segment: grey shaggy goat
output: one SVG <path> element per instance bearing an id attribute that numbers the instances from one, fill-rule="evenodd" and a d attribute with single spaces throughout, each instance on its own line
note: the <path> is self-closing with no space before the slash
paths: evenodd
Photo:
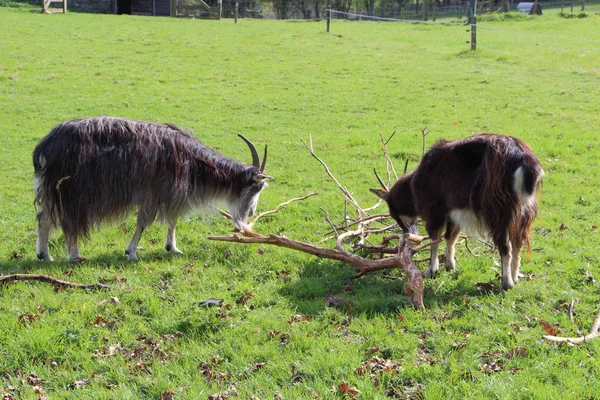
<path id="1" fill-rule="evenodd" d="M 197 207 L 205 207 L 220 202 L 228 204 L 234 227 L 243 232 L 249 231 L 248 219 L 255 211 L 259 195 L 269 177 L 263 173 L 267 155 L 266 146 L 262 166 L 252 143 L 240 135 L 252 151 L 253 165 L 244 164 L 231 159 L 204 145 L 193 135 L 171 124 L 161 124 L 108 117 L 96 117 L 65 122 L 57 126 L 38 144 L 33 153 L 33 161 L 35 172 L 35 202 L 39 209 L 37 217 L 39 222 L 36 249 L 38 258 L 51 261 L 48 244 L 51 227 L 60 226 L 64 233 L 69 260 L 81 260 L 77 242 L 79 237 L 88 237 L 92 228 L 104 221 L 122 219 L 133 209 L 138 209 L 136 230 L 126 250 L 129 260 L 136 260 L 137 244 L 144 229 L 151 224 L 157 216 L 167 223 L 168 229 L 165 248 L 171 253 L 182 254 L 176 247 L 175 230 L 178 217 Z"/>

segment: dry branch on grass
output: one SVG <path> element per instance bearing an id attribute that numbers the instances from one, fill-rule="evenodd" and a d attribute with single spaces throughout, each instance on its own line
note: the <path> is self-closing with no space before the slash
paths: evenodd
<path id="1" fill-rule="evenodd" d="M 547 335 L 543 336 L 544 339 L 555 342 L 562 343 L 567 343 L 572 345 L 579 344 L 584 342 L 595 338 L 600 337 L 600 331 L 599 333 L 600 325 L 600 310 L 595 319 L 589 334 L 587 335 L 576 337 L 560 337 L 551 335 Z"/>
<path id="2" fill-rule="evenodd" d="M 344 199 L 344 223 L 337 227 L 331 220 L 327 212 L 323 210 L 327 221 L 334 230 L 328 234 L 335 234 L 336 248 L 318 247 L 312 244 L 303 242 L 272 234 L 265 236 L 252 232 L 241 232 L 242 236 L 234 234 L 226 236 L 208 236 L 210 240 L 249 244 L 253 243 L 268 244 L 299 251 L 323 258 L 336 260 L 352 265 L 357 272 L 352 278 L 359 277 L 369 272 L 398 268 L 402 268 L 409 281 L 404 286 L 404 293 L 413 306 L 423 308 L 423 276 L 412 259 L 413 255 L 429 245 L 414 248 L 427 238 L 416 235 L 403 234 L 386 236 L 380 245 L 365 245 L 369 234 L 380 233 L 389 230 L 391 226 L 386 226 L 382 228 L 370 228 L 370 224 L 388 219 L 389 215 L 372 215 L 368 213 L 380 205 L 379 201 L 375 206 L 367 208 L 361 207 L 351 193 L 333 174 L 327 165 L 315 152 L 311 138 L 308 144 L 301 140 L 310 153 L 324 168 L 326 173 L 335 183 L 341 191 Z M 286 201 L 270 211 L 264 212 L 248 223 L 252 228 L 260 218 L 269 215 L 276 213 L 289 204 L 294 201 L 304 200 L 317 193 L 312 192 L 307 195 Z M 344 246 L 346 240 L 352 240 L 356 249 L 380 257 L 375 259 L 363 257 L 347 250 Z M 386 141 L 382 140 L 389 180 L 394 172 L 387 148 L 387 144 L 393 135 Z M 349 204 L 355 208 L 355 217 L 350 217 L 347 209 Z M 220 211 L 223 216 L 230 218 L 228 213 Z M 398 241 L 396 246 L 391 245 L 391 241 Z"/>
<path id="3" fill-rule="evenodd" d="M 338 236 L 336 249 L 315 246 L 311 244 L 272 234 L 268 236 L 250 237 L 241 237 L 237 235 L 219 236 L 209 236 L 207 239 L 211 240 L 240 243 L 257 243 L 274 245 L 304 252 L 322 258 L 337 260 L 354 266 L 358 272 L 351 277 L 356 278 L 370 272 L 395 268 L 402 268 L 410 281 L 404 285 L 404 293 L 413 306 L 419 308 L 423 307 L 423 279 L 422 274 L 412 260 L 415 250 L 410 243 L 419 243 L 425 238 L 414 235 L 398 235 L 397 253 L 391 257 L 376 259 L 367 259 L 347 251 L 342 246 L 343 239 L 359 235 L 359 231 L 350 231 Z"/>
<path id="4" fill-rule="evenodd" d="M 71 287 L 91 290 L 102 289 L 106 289 L 110 288 L 106 285 L 100 284 L 87 284 L 75 283 L 62 280 L 45 275 L 37 274 L 13 274 L 11 275 L 0 275 L 0 284 L 9 282 L 13 281 L 30 280 L 35 280 L 50 283 L 62 287 Z"/>

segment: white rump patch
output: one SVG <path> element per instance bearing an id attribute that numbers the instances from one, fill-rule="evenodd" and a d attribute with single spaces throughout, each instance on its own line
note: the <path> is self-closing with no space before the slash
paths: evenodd
<path id="1" fill-rule="evenodd" d="M 524 192 L 524 170 L 522 166 L 521 166 L 514 172 L 513 189 L 514 193 L 517 195 L 520 201 L 526 208 L 532 207 L 535 201 L 535 197 L 534 194 L 529 194 Z"/>
<path id="2" fill-rule="evenodd" d="M 452 221 L 459 227 L 461 231 L 469 235 L 474 235 L 484 237 L 488 237 L 488 230 L 484 222 L 480 220 L 474 212 L 470 210 L 466 209 L 455 209 L 450 211 L 449 216 Z"/>

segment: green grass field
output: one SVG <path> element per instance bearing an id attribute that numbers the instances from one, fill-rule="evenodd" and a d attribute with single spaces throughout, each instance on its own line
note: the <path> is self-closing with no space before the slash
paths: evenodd
<path id="1" fill-rule="evenodd" d="M 0 8 L 0 211 L 0 273 L 46 274 L 76 282 L 106 282 L 110 291 L 56 290 L 50 284 L 30 281 L 6 284 L 0 288 L 0 395 L 7 399 L 164 399 L 241 398 L 279 399 L 406 398 L 447 399 L 597 399 L 600 392 L 600 339 L 572 347 L 546 342 L 541 337 L 553 328 L 561 336 L 576 336 L 589 330 L 599 307 L 600 143 L 600 15 L 569 19 L 552 15 L 515 21 L 485 22 L 478 27 L 478 52 L 470 52 L 466 26 L 334 22 L 328 35 L 323 22 L 240 20 L 210 21 L 84 14 L 44 15 L 24 9 Z M 316 151 L 363 205 L 376 201 L 367 188 L 378 186 L 371 170 L 385 170 L 379 137 L 396 133 L 389 150 L 399 170 L 408 157 L 412 170 L 421 155 L 421 129 L 428 129 L 428 144 L 442 138 L 458 139 L 476 132 L 506 133 L 526 140 L 538 156 L 546 172 L 531 256 L 523 258 L 524 279 L 511 291 L 494 293 L 477 289 L 500 284 L 497 255 L 473 243 L 477 257 L 458 245 L 458 270 L 425 282 L 425 310 L 412 310 L 402 295 L 403 282 L 375 273 L 348 283 L 352 267 L 280 248 L 210 242 L 206 236 L 231 232 L 229 222 L 217 215 L 194 215 L 178 223 L 178 246 L 186 255 L 172 258 L 163 249 L 165 227 L 157 223 L 143 234 L 138 263 L 128 263 L 123 253 L 135 226 L 134 218 L 98 229 L 82 246 L 85 265 L 67 264 L 61 232 L 52 235 L 53 264 L 36 261 L 32 153 L 36 143 L 55 125 L 71 118 L 104 115 L 173 123 L 194 131 L 207 145 L 246 163 L 251 157 L 238 132 L 252 139 L 259 148 L 268 143 L 271 154 L 266 171 L 275 177 L 260 199 L 259 212 L 271 209 L 283 201 L 316 189 L 320 194 L 260 221 L 255 230 L 318 243 L 329 229 L 322 210 L 340 222 L 344 206 L 339 191 L 299 141 L 312 136 Z M 225 299 L 221 308 L 204 308 L 198 303 L 212 297 Z M 328 295 L 342 302 L 341 307 L 327 307 Z"/>

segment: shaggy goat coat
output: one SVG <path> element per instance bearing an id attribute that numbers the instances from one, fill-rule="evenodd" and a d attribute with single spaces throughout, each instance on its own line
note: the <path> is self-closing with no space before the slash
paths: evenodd
<path id="1" fill-rule="evenodd" d="M 503 135 L 480 134 L 462 140 L 437 142 L 423 157 L 415 171 L 400 178 L 389 191 L 373 190 L 388 203 L 391 216 L 396 220 L 405 232 L 417 233 L 417 215 L 423 219 L 429 236 L 434 240 L 439 240 L 444 229 L 447 248 L 445 264 L 448 269 L 454 268 L 454 244 L 461 230 L 489 234 L 501 254 L 503 269 L 502 288 L 509 289 L 517 281 L 520 262 L 520 250 L 524 244 L 529 245 L 529 230 L 538 210 L 536 196 L 543 174 L 541 165 L 526 143 L 516 138 Z M 430 265 L 425 273 L 425 277 L 433 277 L 438 273 L 437 244 L 432 244 Z"/>
<path id="2" fill-rule="evenodd" d="M 130 259 L 136 259 L 135 251 L 140 234 L 157 216 L 169 225 L 166 248 L 173 253 L 180 253 L 175 246 L 175 223 L 178 217 L 196 207 L 204 207 L 219 201 L 228 203 L 236 229 L 245 230 L 248 216 L 254 212 L 258 198 L 267 178 L 258 167 L 237 162 L 203 145 L 195 136 L 171 124 L 160 124 L 107 117 L 70 120 L 57 126 L 38 144 L 33 153 L 35 176 L 36 203 L 40 208 L 38 215 L 39 225 L 37 251 L 40 259 L 51 259 L 48 250 L 48 232 L 51 227 L 60 225 L 64 233 L 70 260 L 80 258 L 76 238 L 88 237 L 91 229 L 103 221 L 121 219 L 134 208 L 139 209 L 136 233 L 127 250 Z"/>

